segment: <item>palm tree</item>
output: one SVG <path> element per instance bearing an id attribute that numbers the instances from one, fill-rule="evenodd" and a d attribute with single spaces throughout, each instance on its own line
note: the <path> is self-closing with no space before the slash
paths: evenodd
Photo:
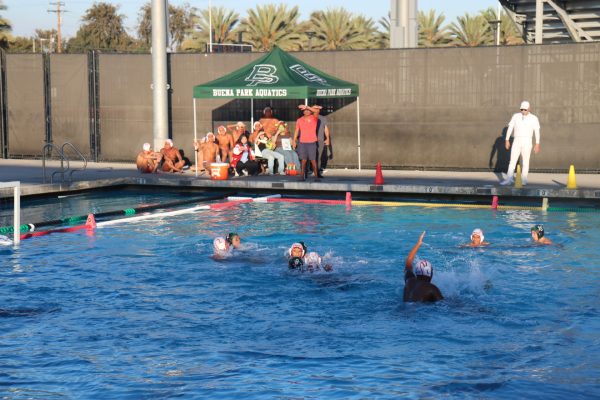
<path id="1" fill-rule="evenodd" d="M 466 15 L 457 17 L 457 22 L 452 23 L 449 29 L 453 36 L 452 43 L 458 46 L 474 46 L 489 45 L 493 44 L 493 36 L 488 21 L 481 15 L 472 16 L 467 13 L 464 14 Z"/>
<path id="2" fill-rule="evenodd" d="M 213 7 L 210 11 L 207 9 L 202 10 L 199 15 L 193 15 L 192 20 L 193 30 L 188 31 L 188 35 L 182 44 L 181 48 L 186 51 L 193 50 L 203 50 L 205 45 L 210 42 L 210 37 L 209 32 L 211 24 L 209 22 L 209 13 L 212 21 L 212 28 L 213 32 L 212 43 L 234 43 L 236 40 L 234 29 L 239 21 L 239 14 L 231 10 L 226 9 L 223 7 Z"/>
<path id="3" fill-rule="evenodd" d="M 418 16 L 419 34 L 418 43 L 420 47 L 431 47 L 447 45 L 451 40 L 450 33 L 447 26 L 443 26 L 446 17 L 441 13 L 437 16 L 435 10 L 431 9 L 426 13 L 422 11 L 419 11 Z"/>
<path id="4" fill-rule="evenodd" d="M 523 44 L 524 42 L 518 31 L 515 26 L 511 18 L 505 13 L 500 12 L 500 45 L 510 45 Z M 498 14 L 496 10 L 492 7 L 481 11 L 481 15 L 490 23 L 490 21 L 498 21 Z M 490 24 L 490 28 L 493 34 L 495 30 Z"/>
<path id="5" fill-rule="evenodd" d="M 387 17 L 381 18 L 378 22 L 382 29 L 378 31 L 377 36 L 378 48 L 389 48 L 390 44 L 390 29 L 391 25 L 390 20 L 390 16 L 389 13 Z"/>
<path id="6" fill-rule="evenodd" d="M 301 48 L 301 38 L 298 29 L 298 23 L 299 11 L 297 5 L 289 10 L 285 4 L 276 5 L 272 4 L 268 4 L 263 6 L 257 6 L 256 9 L 248 9 L 247 16 L 240 25 L 237 31 L 244 34 L 243 39 L 244 43 L 252 45 L 254 49 L 261 51 L 270 51 L 275 44 L 284 50 L 297 50 Z"/>
<path id="7" fill-rule="evenodd" d="M 364 49 L 376 46 L 376 29 L 373 21 L 362 16 L 355 16 L 351 13 L 343 8 L 337 8 L 324 11 L 317 11 L 312 13 L 310 19 L 310 27 L 314 34 L 314 41 L 313 48 L 319 50 L 337 50 Z"/>

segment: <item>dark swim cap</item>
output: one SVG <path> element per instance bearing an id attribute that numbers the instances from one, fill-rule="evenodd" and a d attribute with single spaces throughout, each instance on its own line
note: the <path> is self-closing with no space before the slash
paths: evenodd
<path id="1" fill-rule="evenodd" d="M 538 236 L 538 238 L 542 238 L 544 235 L 544 226 L 540 224 L 532 227 L 531 230 L 532 232 L 536 232 Z"/>
<path id="2" fill-rule="evenodd" d="M 288 264 L 289 268 L 291 269 L 302 268 L 304 264 L 302 258 L 298 257 L 293 257 L 289 259 Z"/>
<path id="3" fill-rule="evenodd" d="M 228 234 L 226 238 L 227 242 L 229 242 L 231 245 L 232 243 L 233 238 L 237 236 L 238 237 L 240 236 L 236 233 L 232 232 Z"/>

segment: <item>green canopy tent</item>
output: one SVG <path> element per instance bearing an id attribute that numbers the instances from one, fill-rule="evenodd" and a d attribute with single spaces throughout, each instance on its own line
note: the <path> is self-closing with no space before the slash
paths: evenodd
<path id="1" fill-rule="evenodd" d="M 196 99 L 251 99 L 251 122 L 254 123 L 254 99 L 304 99 L 306 105 L 309 98 L 340 98 L 357 97 L 358 166 L 361 170 L 360 137 L 360 114 L 358 85 L 331 76 L 307 64 L 275 46 L 269 53 L 239 69 L 215 80 L 193 87 L 194 139 L 197 135 L 196 106 Z"/>

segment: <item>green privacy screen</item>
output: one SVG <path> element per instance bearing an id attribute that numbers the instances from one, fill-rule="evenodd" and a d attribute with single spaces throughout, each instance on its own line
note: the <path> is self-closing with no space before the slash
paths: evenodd
<path id="1" fill-rule="evenodd" d="M 290 99 L 358 97 L 358 85 L 338 79 L 319 70 L 303 62 L 275 46 L 272 51 L 255 61 L 227 75 L 207 83 L 195 86 L 193 90 L 193 97 L 205 99 L 225 98 Z"/>

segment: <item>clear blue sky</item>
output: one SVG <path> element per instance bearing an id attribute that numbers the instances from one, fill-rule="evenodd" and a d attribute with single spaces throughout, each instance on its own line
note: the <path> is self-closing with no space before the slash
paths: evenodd
<path id="1" fill-rule="evenodd" d="M 343 7 L 352 12 L 370 17 L 376 21 L 388 13 L 390 6 L 390 0 L 320 0 L 316 2 L 310 2 L 294 0 L 211 0 L 213 6 L 221 6 L 235 10 L 243 16 L 248 8 L 253 8 L 256 4 L 285 3 L 291 6 L 298 5 L 303 19 L 307 19 L 311 12 L 317 9 L 323 10 L 329 8 Z M 47 12 L 49 8 L 56 8 L 49 4 L 60 0 L 3 0 L 7 7 L 2 16 L 11 22 L 14 35 L 25 36 L 32 36 L 35 29 L 49 29 L 56 28 L 56 14 Z M 498 1 L 492 0 L 418 0 L 419 10 L 435 9 L 446 14 L 446 22 L 451 22 L 458 16 L 466 12 L 473 13 L 491 6 L 497 8 Z M 62 0 L 65 4 L 64 8 L 69 12 L 63 13 L 63 35 L 67 37 L 74 36 L 80 24 L 81 18 L 87 9 L 92 5 L 94 1 L 74 0 Z M 138 20 L 139 9 L 148 1 L 140 0 L 104 0 L 119 6 L 119 12 L 126 16 L 125 25 L 133 34 Z M 209 0 L 171 0 L 169 4 L 178 5 L 187 3 L 199 9 L 208 7 Z"/>

